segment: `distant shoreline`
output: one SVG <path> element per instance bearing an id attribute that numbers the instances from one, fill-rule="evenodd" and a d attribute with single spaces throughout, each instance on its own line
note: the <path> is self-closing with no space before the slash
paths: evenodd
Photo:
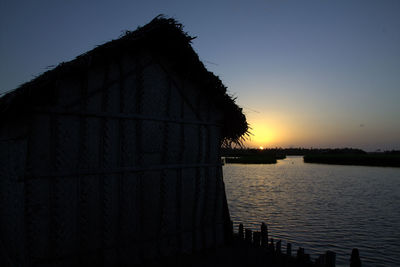
<path id="1" fill-rule="evenodd" d="M 305 163 L 316 163 L 338 165 L 376 166 L 379 167 L 400 167 L 400 151 L 371 152 L 369 153 L 359 149 L 348 148 L 338 149 L 310 149 L 298 148 L 284 149 L 280 148 L 272 149 L 250 149 L 246 148 L 238 149 L 229 149 L 226 148 L 222 150 L 222 155 L 224 162 L 228 164 L 232 163 L 247 164 L 273 164 L 277 163 L 277 160 L 284 159 L 288 156 L 302 156 Z"/>
<path id="2" fill-rule="evenodd" d="M 243 156 L 235 157 L 225 157 L 225 163 L 228 164 L 233 164 L 237 163 L 242 164 L 273 164 L 277 163 L 277 159 L 275 156 L 255 155 L 241 155 Z"/>
<path id="3" fill-rule="evenodd" d="M 304 163 L 316 163 L 338 165 L 350 165 L 365 166 L 388 167 L 400 167 L 400 155 L 380 154 L 375 153 L 371 154 L 322 154 L 304 155 Z"/>

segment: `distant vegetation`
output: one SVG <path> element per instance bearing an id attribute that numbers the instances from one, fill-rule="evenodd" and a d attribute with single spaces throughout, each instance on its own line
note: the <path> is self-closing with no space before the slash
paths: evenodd
<path id="1" fill-rule="evenodd" d="M 304 156 L 304 162 L 309 163 L 337 164 L 342 165 L 355 165 L 372 166 L 395 167 L 400 167 L 400 151 L 391 151 L 379 153 L 338 153 L 334 151 L 330 151 L 323 153 L 309 154 Z"/>
<path id="2" fill-rule="evenodd" d="M 400 167 L 400 151 L 391 151 L 368 153 L 360 149 L 347 148 L 335 149 L 291 148 L 255 149 L 250 149 L 246 148 L 242 149 L 232 149 L 222 148 L 222 155 L 227 163 L 260 164 L 271 164 L 276 163 L 278 159 L 283 159 L 287 156 L 297 155 L 300 156 L 304 156 L 304 162 L 309 163 L 335 164 L 342 165 L 353 165 L 376 166 Z"/>
<path id="3" fill-rule="evenodd" d="M 277 159 L 283 159 L 286 157 L 285 154 L 273 149 L 263 149 L 265 150 L 257 149 L 222 149 L 222 156 L 225 157 L 225 162 L 228 163 L 256 164 L 272 164 L 277 163 Z"/>

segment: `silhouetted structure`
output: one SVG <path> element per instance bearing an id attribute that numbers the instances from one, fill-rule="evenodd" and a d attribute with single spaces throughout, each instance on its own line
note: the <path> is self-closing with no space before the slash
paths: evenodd
<path id="1" fill-rule="evenodd" d="M 359 254 L 359 252 L 357 248 L 354 248 L 352 251 L 350 262 L 350 267 L 361 267 L 361 260 Z"/>
<path id="2" fill-rule="evenodd" d="M 43 74 L 0 99 L 0 248 L 2 261 L 13 266 L 56 266 L 138 264 L 146 259 L 192 252 L 222 244 L 227 238 L 230 227 L 229 212 L 227 208 L 220 159 L 221 143 L 240 142 L 241 136 L 247 132 L 247 122 L 241 110 L 226 92 L 226 88 L 216 76 L 207 71 L 190 45 L 192 38 L 182 31 L 182 26 L 173 20 L 158 17 L 149 24 L 92 50 Z"/>

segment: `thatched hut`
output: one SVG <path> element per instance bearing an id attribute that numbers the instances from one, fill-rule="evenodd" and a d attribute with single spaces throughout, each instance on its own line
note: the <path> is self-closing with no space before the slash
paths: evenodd
<path id="1" fill-rule="evenodd" d="M 17 266 L 53 266 L 137 264 L 148 258 L 189 253 L 223 244 L 227 236 L 226 231 L 230 220 L 227 206 L 220 161 L 220 147 L 223 142 L 240 142 L 241 136 L 247 132 L 247 123 L 242 111 L 227 94 L 226 89 L 219 79 L 206 69 L 190 45 L 191 37 L 182 31 L 182 26 L 172 19 L 157 17 L 150 23 L 113 41 L 103 44 L 67 63 L 63 63 L 2 97 L 0 103 L 0 243 L 1 261 Z"/>

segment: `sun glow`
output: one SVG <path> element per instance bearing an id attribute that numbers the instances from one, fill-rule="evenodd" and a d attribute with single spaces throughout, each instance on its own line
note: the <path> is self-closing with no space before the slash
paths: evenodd
<path id="1" fill-rule="evenodd" d="M 267 125 L 259 123 L 259 124 L 252 125 L 252 129 L 251 132 L 252 134 L 251 138 L 251 142 L 258 146 L 259 146 L 260 149 L 263 149 L 265 145 L 271 145 L 275 142 L 277 141 L 277 135 L 276 130 L 275 130 Z"/>
<path id="2" fill-rule="evenodd" d="M 287 133 L 290 132 L 286 125 L 287 124 L 284 117 L 277 114 L 270 114 L 270 116 L 261 118 L 260 117 L 248 116 L 248 121 L 251 128 L 250 130 L 251 134 L 250 139 L 246 143 L 247 147 L 257 148 L 261 150 L 267 148 L 285 145 L 288 138 Z"/>

